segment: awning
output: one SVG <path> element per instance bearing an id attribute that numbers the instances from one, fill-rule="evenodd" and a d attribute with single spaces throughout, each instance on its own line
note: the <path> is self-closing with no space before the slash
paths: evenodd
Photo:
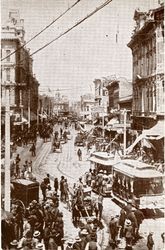
<path id="1" fill-rule="evenodd" d="M 155 126 L 147 130 L 144 130 L 143 133 L 148 139 L 158 139 L 156 140 L 163 138 L 165 135 L 165 124 L 164 120 L 159 120 Z"/>
<path id="2" fill-rule="evenodd" d="M 20 121 L 15 122 L 12 124 L 17 125 L 28 124 L 28 122 L 26 118 L 22 117 Z"/>
<path id="3" fill-rule="evenodd" d="M 138 136 L 132 145 L 127 148 L 126 151 L 128 153 L 130 153 L 136 145 L 137 143 L 144 139 L 149 140 L 158 140 L 164 137 L 165 135 L 164 130 L 165 132 L 165 125 L 164 120 L 160 120 L 155 126 L 147 130 L 144 130 L 141 135 Z"/>

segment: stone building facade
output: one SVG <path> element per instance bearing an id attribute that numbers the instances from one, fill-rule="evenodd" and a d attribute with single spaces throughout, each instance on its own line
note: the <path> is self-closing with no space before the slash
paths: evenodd
<path id="1" fill-rule="evenodd" d="M 163 118 L 165 113 L 164 106 L 165 95 L 164 84 L 164 6 L 160 6 L 160 7 L 150 10 L 147 12 L 143 12 L 136 10 L 134 15 L 134 19 L 136 23 L 136 26 L 128 46 L 132 50 L 133 64 L 133 105 L 132 109 L 133 115 L 133 128 L 136 129 L 141 130 L 149 128 L 155 125 L 159 119 Z"/>
<path id="2" fill-rule="evenodd" d="M 25 36 L 24 24 L 24 20 L 20 19 L 19 10 L 9 10 L 9 18 L 6 23 L 6 24 L 2 26 L 1 33 L 1 60 L 2 58 L 1 67 L 1 106 L 3 111 L 4 111 L 6 95 L 5 97 L 5 90 L 6 86 L 10 86 L 10 105 L 11 113 L 14 117 L 15 114 L 19 115 L 19 121 L 21 121 L 23 117 L 30 123 L 37 120 L 38 96 L 38 90 L 39 84 L 34 74 L 32 69 L 33 65 L 33 61 L 30 55 L 30 51 L 25 47 L 24 34 Z M 2 111 L 2 116 L 5 114 Z"/>

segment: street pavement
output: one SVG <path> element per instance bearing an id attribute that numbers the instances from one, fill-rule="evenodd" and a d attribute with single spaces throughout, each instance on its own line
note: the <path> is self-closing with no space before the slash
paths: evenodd
<path id="1" fill-rule="evenodd" d="M 77 132 L 73 129 L 71 129 L 72 139 L 62 146 L 62 153 L 53 153 L 51 150 L 51 141 L 44 143 L 42 139 L 38 138 L 37 143 L 36 157 L 32 157 L 29 151 L 30 146 L 22 148 L 18 148 L 17 152 L 15 154 L 19 153 L 23 164 L 27 160 L 33 160 L 33 171 L 38 181 L 41 182 L 46 175 L 46 173 L 50 173 L 51 184 L 53 187 L 53 181 L 55 177 L 59 178 L 63 175 L 66 177 L 71 189 L 75 182 L 77 182 L 79 177 L 84 175 L 88 171 L 90 167 L 90 163 L 88 160 L 89 156 L 86 151 L 86 148 L 80 147 L 82 151 L 82 161 L 79 161 L 77 155 L 77 151 L 79 147 L 74 147 L 74 140 Z M 145 219 L 141 225 L 140 232 L 143 237 L 133 248 L 135 250 L 146 250 L 146 239 L 149 231 L 153 231 L 154 233 L 153 237 L 155 242 L 154 250 L 163 250 L 162 240 L 160 236 L 163 231 L 164 233 L 165 225 L 165 218 L 158 219 Z M 109 239 L 108 224 L 111 216 L 114 215 L 119 214 L 121 208 L 113 202 L 112 202 L 110 198 L 104 198 L 103 204 L 104 210 L 103 208 L 104 229 L 99 232 L 98 236 L 99 242 L 102 246 L 101 249 L 105 250 L 111 249 L 108 243 Z M 60 203 L 60 209 L 63 213 L 65 238 L 75 238 L 78 233 L 78 229 L 73 226 L 71 219 L 71 212 L 67 209 L 66 204 Z M 55 126 L 54 130 L 59 130 L 59 126 Z M 41 191 L 40 196 L 41 198 Z"/>

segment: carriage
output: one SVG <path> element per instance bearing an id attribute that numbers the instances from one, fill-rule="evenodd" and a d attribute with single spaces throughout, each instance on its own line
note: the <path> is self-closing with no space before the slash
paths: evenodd
<path id="1" fill-rule="evenodd" d="M 52 144 L 52 150 L 53 152 L 57 152 L 61 153 L 62 152 L 62 148 L 61 141 L 59 140 L 54 140 Z"/>

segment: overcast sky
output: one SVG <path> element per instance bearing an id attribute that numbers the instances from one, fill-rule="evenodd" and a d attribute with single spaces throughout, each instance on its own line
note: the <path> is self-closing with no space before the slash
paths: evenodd
<path id="1" fill-rule="evenodd" d="M 132 77 L 132 63 L 131 50 L 126 46 L 130 40 L 132 31 L 134 27 L 133 15 L 136 8 L 145 9 L 153 8 L 159 0 L 113 0 L 110 4 L 85 21 L 70 32 L 40 52 L 33 56 L 34 62 L 33 70 L 40 84 L 40 88 L 49 87 L 54 91 L 59 88 L 68 90 L 60 93 L 66 94 L 73 100 L 84 93 L 88 93 L 93 86 L 93 79 L 114 75 L 126 77 L 130 80 Z M 19 9 L 21 18 L 24 19 L 26 35 L 25 40 L 27 41 L 56 18 L 77 0 L 1 0 L 1 9 L 2 25 L 8 18 L 8 11 L 11 9 Z M 27 47 L 30 48 L 31 53 L 56 37 L 99 6 L 104 0 L 81 0 L 75 7 L 38 37 L 28 44 Z M 118 32 L 118 40 L 116 43 L 116 35 Z"/>

